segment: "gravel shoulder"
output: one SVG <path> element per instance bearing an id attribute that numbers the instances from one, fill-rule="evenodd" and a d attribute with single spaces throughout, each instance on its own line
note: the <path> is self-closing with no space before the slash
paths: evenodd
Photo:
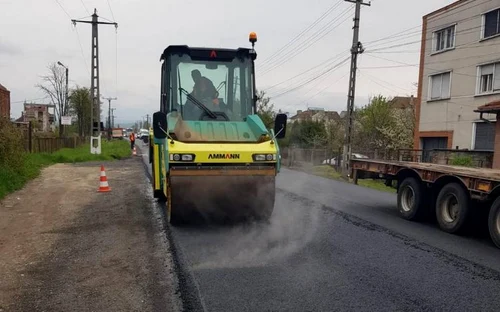
<path id="1" fill-rule="evenodd" d="M 74 165 L 60 164 L 45 168 L 40 177 L 30 182 L 21 190 L 6 197 L 0 204 L 0 289 L 0 311 L 180 311 L 181 305 L 176 289 L 177 283 L 169 246 L 158 207 L 153 200 L 141 161 L 138 157 L 104 164 L 111 189 L 110 193 L 97 193 L 101 163 L 90 163 Z"/>

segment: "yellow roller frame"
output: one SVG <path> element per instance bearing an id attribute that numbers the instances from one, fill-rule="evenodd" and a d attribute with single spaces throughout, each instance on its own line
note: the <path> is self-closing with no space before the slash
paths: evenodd
<path id="1" fill-rule="evenodd" d="M 159 148 L 157 144 L 154 144 L 154 148 L 153 146 L 154 152 L 154 159 L 153 159 L 155 166 L 154 165 L 155 170 L 154 175 L 154 190 L 159 190 L 161 189 L 160 178 L 160 170 L 159 166 L 160 162 L 159 155 Z"/>

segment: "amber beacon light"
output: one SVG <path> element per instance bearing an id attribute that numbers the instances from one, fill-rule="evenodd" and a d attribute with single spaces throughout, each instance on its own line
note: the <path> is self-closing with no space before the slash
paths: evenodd
<path id="1" fill-rule="evenodd" d="M 255 32 L 251 32 L 249 35 L 249 40 L 253 45 L 256 41 L 257 43 L 257 34 Z"/>

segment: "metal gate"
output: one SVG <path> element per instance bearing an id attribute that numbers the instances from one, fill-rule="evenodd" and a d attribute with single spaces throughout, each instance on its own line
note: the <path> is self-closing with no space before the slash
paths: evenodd
<path id="1" fill-rule="evenodd" d="M 483 122 L 476 122 L 475 140 L 474 149 L 477 150 L 492 151 L 494 150 L 495 132 L 495 123 Z"/>
<path id="2" fill-rule="evenodd" d="M 426 138 L 422 138 L 422 162 L 431 162 L 431 151 L 435 149 L 446 149 L 448 146 L 448 138 L 446 137 L 430 137 Z"/>

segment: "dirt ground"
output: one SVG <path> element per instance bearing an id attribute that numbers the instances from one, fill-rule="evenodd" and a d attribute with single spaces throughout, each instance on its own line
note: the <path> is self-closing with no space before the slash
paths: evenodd
<path id="1" fill-rule="evenodd" d="M 32 181 L 23 189 L 9 196 L 0 202 L 0 312 L 7 311 L 178 311 L 181 307 L 175 288 L 176 283 L 172 261 L 170 257 L 168 242 L 162 229 L 161 220 L 151 194 L 139 157 L 104 164 L 109 184 L 112 189 L 111 193 L 97 193 L 101 163 L 91 163 L 76 165 L 60 164 L 44 169 L 40 177 Z"/>

